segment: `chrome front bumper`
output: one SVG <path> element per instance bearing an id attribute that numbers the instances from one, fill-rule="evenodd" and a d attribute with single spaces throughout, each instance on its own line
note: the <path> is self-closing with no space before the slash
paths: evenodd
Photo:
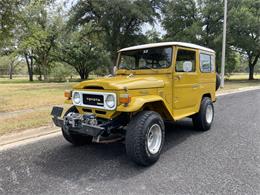
<path id="1" fill-rule="evenodd" d="M 55 125 L 62 128 L 66 131 L 72 132 L 73 133 L 77 133 L 85 135 L 89 135 L 95 137 L 96 137 L 102 134 L 106 129 L 107 128 L 97 125 L 93 125 L 87 124 L 82 120 L 81 120 L 78 118 L 74 118 L 72 117 L 68 119 L 73 122 L 72 124 L 67 122 L 67 121 L 60 118 L 62 114 L 63 108 L 59 107 L 53 107 L 51 114 L 53 116 L 52 119 Z"/>

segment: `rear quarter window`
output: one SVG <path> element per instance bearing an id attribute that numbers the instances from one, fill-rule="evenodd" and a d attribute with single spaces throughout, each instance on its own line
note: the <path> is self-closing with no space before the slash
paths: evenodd
<path id="1" fill-rule="evenodd" d="M 216 71 L 215 70 L 215 60 L 214 56 L 209 54 L 205 54 L 201 53 L 200 56 L 200 71 L 204 73 L 208 73 Z"/>

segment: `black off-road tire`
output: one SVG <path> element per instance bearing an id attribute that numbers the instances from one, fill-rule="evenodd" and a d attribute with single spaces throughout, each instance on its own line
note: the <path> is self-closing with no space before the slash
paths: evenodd
<path id="1" fill-rule="evenodd" d="M 204 97 L 201 102 L 200 109 L 198 113 L 194 115 L 193 115 L 192 119 L 193 123 L 195 129 L 201 131 L 206 131 L 210 129 L 213 122 L 214 116 L 214 107 L 212 102 L 210 98 L 208 97 Z M 206 111 L 208 106 L 212 106 L 212 110 L 213 114 L 212 119 L 210 123 L 207 122 L 206 117 Z"/>
<path id="2" fill-rule="evenodd" d="M 130 122 L 127 127 L 126 136 L 125 140 L 126 150 L 128 157 L 136 163 L 143 166 L 147 166 L 151 165 L 157 161 L 159 159 L 162 148 L 164 144 L 165 136 L 165 128 L 163 120 L 159 114 L 153 111 L 142 111 L 132 118 Z M 157 124 L 160 126 L 161 130 L 161 144 L 159 149 L 157 153 L 153 154 L 149 152 L 147 144 L 147 138 L 150 127 L 155 124 Z"/>
<path id="3" fill-rule="evenodd" d="M 70 142 L 72 145 L 76 146 L 80 146 L 92 143 L 92 141 L 93 137 L 91 136 L 82 135 L 78 134 L 72 133 L 68 130 L 66 130 L 62 128 L 62 132 L 63 136 L 64 137 L 66 141 Z M 66 113 L 64 115 L 65 117 L 68 113 L 73 112 L 78 113 L 78 111 L 75 106 L 72 106 L 72 107 L 68 109 Z"/>

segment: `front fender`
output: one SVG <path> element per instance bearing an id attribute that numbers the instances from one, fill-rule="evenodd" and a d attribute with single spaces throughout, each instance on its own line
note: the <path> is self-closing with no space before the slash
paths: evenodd
<path id="1" fill-rule="evenodd" d="M 162 102 L 169 113 L 171 113 L 171 110 L 170 110 L 168 105 L 161 96 L 155 95 L 147 95 L 145 96 L 139 96 L 133 97 L 131 98 L 131 102 L 126 106 L 122 104 L 118 106 L 116 110 L 119 112 L 135 112 L 140 110 L 145 105 L 143 104 L 157 102 Z"/>
<path id="2" fill-rule="evenodd" d="M 73 104 L 72 100 L 70 98 L 69 100 L 67 99 L 63 102 L 66 104 Z"/>

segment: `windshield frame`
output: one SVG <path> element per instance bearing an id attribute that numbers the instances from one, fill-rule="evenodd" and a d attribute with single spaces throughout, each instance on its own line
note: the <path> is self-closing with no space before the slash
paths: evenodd
<path id="1" fill-rule="evenodd" d="M 133 72 L 140 71 L 145 71 L 149 70 L 150 72 L 150 70 L 158 72 L 156 71 L 161 70 L 167 70 L 171 68 L 173 64 L 174 56 L 173 57 L 174 53 L 174 47 L 173 45 L 169 45 L 169 46 L 150 47 L 141 49 L 131 50 L 124 51 L 122 52 L 118 52 L 118 56 L 116 65 L 117 69 L 117 71 L 122 71 L 126 72 L 127 71 L 132 71 L 130 72 L 135 71 Z M 165 49 L 169 48 L 171 49 L 171 53 L 169 65 L 167 67 L 153 68 L 147 68 L 135 69 L 119 68 L 119 66 L 121 61 L 121 57 L 123 52 L 133 51 L 137 51 L 149 49 L 155 49 L 157 48 L 165 48 Z"/>

